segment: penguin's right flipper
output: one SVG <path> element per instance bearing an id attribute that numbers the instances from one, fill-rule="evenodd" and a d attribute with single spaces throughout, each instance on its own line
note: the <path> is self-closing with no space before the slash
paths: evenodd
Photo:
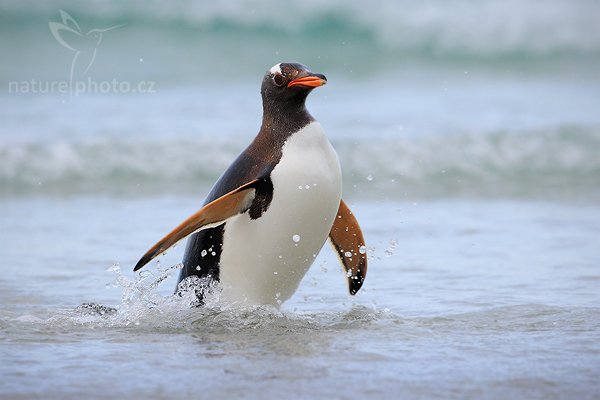
<path id="1" fill-rule="evenodd" d="M 191 234 L 200 230 L 205 229 L 219 225 L 229 218 L 247 211 L 251 206 L 258 190 L 264 179 L 256 179 L 224 195 L 209 203 L 179 225 L 147 251 L 138 262 L 134 268 L 134 272 L 140 269 L 158 255 L 162 254 L 178 242 Z"/>

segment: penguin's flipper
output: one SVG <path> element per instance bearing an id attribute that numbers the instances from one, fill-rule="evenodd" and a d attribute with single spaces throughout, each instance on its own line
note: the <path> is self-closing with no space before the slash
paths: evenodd
<path id="1" fill-rule="evenodd" d="M 337 214 L 329 235 L 329 239 L 335 250 L 346 272 L 346 276 L 348 277 L 349 291 L 351 295 L 356 294 L 363 284 L 367 271 L 367 257 L 365 243 L 363 235 L 359 225 L 351 210 L 348 207 L 342 199 Z"/>
<path id="2" fill-rule="evenodd" d="M 134 272 L 140 269 L 158 255 L 162 254 L 181 240 L 193 233 L 198 231 L 219 225 L 229 218 L 236 215 L 246 212 L 250 207 L 256 196 L 256 192 L 263 179 L 257 179 L 245 184 L 207 204 L 198 211 L 183 222 L 158 242 L 149 250 L 143 255 L 134 268 Z"/>

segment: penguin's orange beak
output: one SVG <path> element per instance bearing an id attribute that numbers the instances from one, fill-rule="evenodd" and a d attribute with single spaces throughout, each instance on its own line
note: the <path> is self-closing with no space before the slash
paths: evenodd
<path id="1" fill-rule="evenodd" d="M 316 87 L 324 85 L 328 82 L 325 76 L 321 74 L 314 74 L 295 79 L 289 82 L 288 88 L 299 85 L 309 87 Z"/>

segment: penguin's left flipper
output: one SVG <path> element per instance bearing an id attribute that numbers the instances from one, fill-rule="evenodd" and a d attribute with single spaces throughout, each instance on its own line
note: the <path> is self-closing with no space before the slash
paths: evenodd
<path id="1" fill-rule="evenodd" d="M 256 179 L 246 184 L 245 184 L 207 204 L 179 225 L 157 243 L 143 255 L 134 268 L 134 272 L 140 269 L 157 256 L 165 252 L 178 242 L 191 234 L 201 230 L 217 226 L 224 222 L 229 218 L 247 211 L 251 206 L 257 191 L 264 179 Z"/>
<path id="2" fill-rule="evenodd" d="M 337 214 L 329 235 L 329 239 L 335 250 L 345 270 L 348 281 L 350 294 L 353 295 L 361 288 L 367 273 L 367 256 L 364 238 L 358 222 L 351 211 L 342 199 Z"/>

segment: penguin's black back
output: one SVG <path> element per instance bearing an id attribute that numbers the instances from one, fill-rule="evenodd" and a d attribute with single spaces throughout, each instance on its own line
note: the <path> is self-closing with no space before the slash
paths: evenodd
<path id="1" fill-rule="evenodd" d="M 281 159 L 283 147 L 288 138 L 315 120 L 305 108 L 305 99 L 311 89 L 296 88 L 283 94 L 273 86 L 272 77 L 268 72 L 263 79 L 261 90 L 263 105 L 263 118 L 260 131 L 251 144 L 242 152 L 217 181 L 206 198 L 204 206 L 244 184 L 256 179 L 262 179 L 248 213 L 252 219 L 258 218 L 269 207 L 273 194 L 273 187 L 270 178 L 271 173 Z M 178 284 L 189 276 L 207 277 L 219 281 L 219 264 L 222 252 L 225 223 L 216 227 L 202 230 L 190 236 L 188 240 L 183 260 L 183 267 L 180 273 Z M 281 69 L 292 74 L 309 69 L 300 64 L 292 63 L 280 63 Z"/>

